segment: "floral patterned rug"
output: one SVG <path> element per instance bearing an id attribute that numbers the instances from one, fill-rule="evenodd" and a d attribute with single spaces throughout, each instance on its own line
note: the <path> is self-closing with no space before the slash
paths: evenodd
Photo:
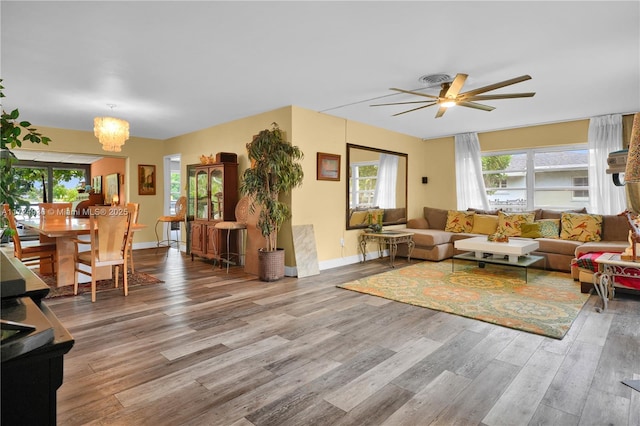
<path id="1" fill-rule="evenodd" d="M 44 298 L 54 298 L 59 297 L 74 296 L 73 285 L 57 287 L 55 277 L 50 275 L 42 275 L 38 274 L 50 288 L 50 293 Z M 144 285 L 155 284 L 165 282 L 153 276 L 142 272 L 137 272 L 133 274 L 129 272 L 128 277 L 128 287 L 130 292 L 132 288 Z M 119 287 L 115 289 L 115 283 L 113 279 L 103 280 L 96 281 L 96 293 L 100 292 L 113 290 L 122 291 L 123 279 L 122 272 L 120 272 L 119 281 Z M 78 287 L 78 295 L 85 293 L 91 293 L 91 282 L 80 283 Z"/>
<path id="2" fill-rule="evenodd" d="M 385 298 L 400 302 L 463 316 L 507 327 L 562 340 L 590 295 L 580 293 L 580 285 L 572 280 L 571 274 L 533 269 L 528 269 L 528 282 L 525 282 L 525 270 L 521 268 L 487 264 L 485 268 L 479 268 L 475 262 L 456 262 L 454 273 L 450 260 L 439 262 L 424 262 L 339 285 L 338 287 Z"/>

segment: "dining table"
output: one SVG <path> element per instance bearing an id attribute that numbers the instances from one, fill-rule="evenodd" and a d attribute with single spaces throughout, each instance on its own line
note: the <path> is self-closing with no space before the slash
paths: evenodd
<path id="1" fill-rule="evenodd" d="M 75 263 L 74 259 L 75 247 L 74 239 L 81 235 L 86 235 L 90 233 L 90 218 L 77 218 L 68 216 L 66 217 L 51 219 L 35 219 L 23 220 L 17 221 L 25 227 L 39 233 L 40 241 L 43 242 L 55 241 L 56 245 L 56 261 L 55 265 L 56 281 L 56 286 L 60 287 L 74 284 L 75 273 Z M 96 280 L 108 279 L 112 279 L 112 269 L 109 265 L 103 267 L 99 267 L 96 276 Z M 145 228 L 147 226 L 143 224 L 133 223 L 131 227 L 132 232 Z M 45 269 L 45 265 L 41 265 L 41 273 L 52 272 Z"/>

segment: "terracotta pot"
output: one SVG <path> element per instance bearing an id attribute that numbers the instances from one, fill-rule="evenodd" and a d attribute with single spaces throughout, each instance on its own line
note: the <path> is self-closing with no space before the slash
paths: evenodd
<path id="1" fill-rule="evenodd" d="M 284 249 L 279 248 L 274 251 L 268 251 L 261 249 L 258 252 L 259 279 L 266 282 L 276 281 L 284 277 L 285 265 Z"/>

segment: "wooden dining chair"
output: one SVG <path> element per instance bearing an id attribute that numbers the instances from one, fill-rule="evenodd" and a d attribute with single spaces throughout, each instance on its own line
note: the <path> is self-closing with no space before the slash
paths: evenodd
<path id="1" fill-rule="evenodd" d="M 60 202 L 56 203 L 38 203 L 39 215 L 41 220 L 65 220 L 73 216 L 73 210 L 71 202 Z"/>
<path id="2" fill-rule="evenodd" d="M 96 278 L 97 268 L 105 266 L 115 267 L 115 287 L 118 287 L 120 265 L 123 265 L 123 285 L 124 295 L 128 296 L 128 282 L 127 275 L 128 253 L 131 236 L 130 228 L 131 224 L 130 213 L 127 208 L 114 206 L 109 207 L 99 206 L 91 206 L 89 220 L 90 224 L 89 240 L 74 239 L 75 247 L 74 259 L 75 263 L 74 294 L 78 292 L 79 273 L 91 276 L 91 299 L 94 303 L 96 299 Z M 81 252 L 79 248 L 80 244 L 90 244 L 90 250 Z M 80 265 L 90 266 L 90 271 L 83 270 Z"/>
<path id="3" fill-rule="evenodd" d="M 139 203 L 127 203 L 126 206 L 127 211 L 130 213 L 130 217 L 131 225 L 137 224 L 139 211 Z M 133 233 L 129 240 L 129 244 L 128 251 L 130 268 L 132 274 L 135 273 L 135 269 L 133 259 Z"/>
<path id="4" fill-rule="evenodd" d="M 49 242 L 45 243 L 33 242 L 22 243 L 19 234 L 16 221 L 12 211 L 8 204 L 3 204 L 3 211 L 8 223 L 14 248 L 14 256 L 26 265 L 29 266 L 35 265 L 50 264 L 51 270 L 55 274 L 56 252 L 56 246 L 55 242 Z"/>

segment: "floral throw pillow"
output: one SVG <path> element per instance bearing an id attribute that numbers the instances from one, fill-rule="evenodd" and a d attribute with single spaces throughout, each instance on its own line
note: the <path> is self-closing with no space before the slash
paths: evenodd
<path id="1" fill-rule="evenodd" d="M 447 220 L 445 228 L 445 231 L 452 232 L 460 233 L 461 232 L 466 233 L 471 232 L 473 226 L 474 212 L 462 211 L 456 211 L 450 210 L 447 214 Z"/>
<path id="2" fill-rule="evenodd" d="M 561 226 L 560 237 L 561 239 L 585 242 L 594 241 L 600 241 L 602 232 L 602 223 L 603 219 L 601 215 L 587 214 L 575 214 L 563 212 L 561 218 Z"/>
<path id="3" fill-rule="evenodd" d="M 534 223 L 535 213 L 507 213 L 500 211 L 498 213 L 498 224 L 496 232 L 508 236 L 521 236 L 521 223 Z"/>

